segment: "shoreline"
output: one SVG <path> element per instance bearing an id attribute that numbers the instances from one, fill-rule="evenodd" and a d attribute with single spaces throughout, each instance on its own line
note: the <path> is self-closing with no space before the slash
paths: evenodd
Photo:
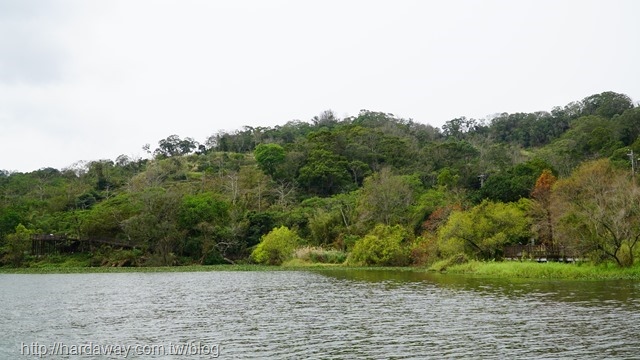
<path id="1" fill-rule="evenodd" d="M 425 272 L 441 274 L 461 275 L 484 278 L 542 279 L 555 280 L 640 280 L 640 265 L 627 268 L 620 268 L 612 264 L 601 264 L 597 265 L 586 263 L 574 264 L 523 262 L 491 262 L 471 261 L 464 264 L 450 266 L 444 271 L 435 271 L 425 267 L 387 267 L 365 266 L 351 266 L 339 264 L 321 264 L 317 263 L 283 266 L 273 266 L 246 264 L 242 265 L 198 265 L 155 267 L 70 267 L 50 266 L 42 267 L 10 268 L 6 267 L 0 268 L 0 275 L 5 274 L 67 274 L 90 273 L 147 273 L 170 272 L 204 272 L 227 271 L 309 271 L 342 270 L 416 272 Z"/>

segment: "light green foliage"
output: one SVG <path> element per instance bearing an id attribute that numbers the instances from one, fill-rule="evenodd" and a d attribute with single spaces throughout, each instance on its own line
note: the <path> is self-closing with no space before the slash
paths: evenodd
<path id="1" fill-rule="evenodd" d="M 188 195 L 183 198 L 178 214 L 178 219 L 180 226 L 187 230 L 193 230 L 200 224 L 204 222 L 209 223 L 215 223 L 219 225 L 225 224 L 229 219 L 229 205 L 225 201 L 219 200 L 213 193 L 203 193 L 195 195 Z"/>
<path id="2" fill-rule="evenodd" d="M 475 255 L 485 259 L 499 257 L 501 251 L 504 246 L 522 241 L 527 241 L 529 235 L 529 222 L 525 214 L 529 204 L 528 200 L 523 199 L 517 203 L 496 203 L 485 201 L 467 211 L 453 211 L 446 224 L 439 232 L 439 249 L 446 257 L 462 252 Z"/>
<path id="3" fill-rule="evenodd" d="M 188 195 L 183 198 L 178 213 L 178 221 L 180 228 L 187 232 L 182 251 L 184 255 L 200 259 L 200 262 L 207 264 L 223 262 L 225 257 L 236 245 L 229 233 L 230 218 L 229 205 L 226 201 L 221 200 L 214 193 L 203 193 L 194 195 Z"/>
<path id="4" fill-rule="evenodd" d="M 340 264 L 344 263 L 347 257 L 347 253 L 343 251 L 332 249 L 325 249 L 321 247 L 316 247 L 304 246 L 296 249 L 294 253 L 294 258 L 302 261 L 308 263 Z"/>
<path id="5" fill-rule="evenodd" d="M 129 194 L 123 193 L 95 205 L 90 210 L 76 211 L 74 217 L 78 224 L 78 229 L 79 237 L 101 237 L 108 238 L 119 232 L 124 221 L 139 211 L 140 207 Z"/>
<path id="6" fill-rule="evenodd" d="M 608 158 L 582 164 L 569 178 L 559 180 L 554 187 L 552 204 L 558 217 L 558 240 L 566 246 L 576 245 L 583 250 L 602 255 L 606 258 L 613 260 L 621 267 L 633 265 L 635 249 L 640 240 L 640 189 L 633 184 L 626 171 L 614 168 Z"/>
<path id="7" fill-rule="evenodd" d="M 340 213 L 336 211 L 329 211 L 321 208 L 314 211 L 313 215 L 309 219 L 309 227 L 313 242 L 318 245 L 331 244 L 337 239 L 340 234 L 340 230 L 344 230 Z"/>
<path id="8" fill-rule="evenodd" d="M 261 239 L 261 241 L 251 254 L 251 258 L 255 263 L 270 265 L 279 265 L 292 257 L 295 249 L 298 245 L 300 241 L 299 237 L 295 231 L 290 229 L 285 226 L 278 227 L 280 228 L 275 228 Z"/>
<path id="9" fill-rule="evenodd" d="M 310 238 L 315 245 L 329 245 L 336 246 L 342 236 L 350 233 L 357 216 L 355 212 L 357 192 L 336 195 L 330 198 L 320 198 L 316 197 L 303 201 L 302 206 L 308 211 L 308 227 L 310 231 Z"/>
<path id="10" fill-rule="evenodd" d="M 2 257 L 2 263 L 11 265 L 15 267 L 21 266 L 25 258 L 25 256 L 30 247 L 30 238 L 34 231 L 29 230 L 20 223 L 16 228 L 14 233 L 7 235 L 6 238 L 5 244 L 0 254 L 5 253 Z"/>
<path id="11" fill-rule="evenodd" d="M 379 224 L 368 234 L 363 238 L 357 241 L 348 259 L 348 263 L 352 265 L 368 265 L 399 266 L 408 265 L 410 260 L 408 244 L 409 242 L 409 236 L 407 232 L 403 227 L 398 225 L 392 226 L 388 226 Z"/>
<path id="12" fill-rule="evenodd" d="M 384 168 L 379 172 L 365 179 L 364 185 L 359 196 L 357 208 L 361 221 L 365 224 L 371 224 L 382 223 L 386 225 L 405 224 L 411 219 L 408 215 L 410 211 L 410 207 L 414 202 L 416 196 L 417 190 L 420 185 L 418 180 L 412 177 L 405 176 L 393 175 L 388 168 Z"/>
<path id="13" fill-rule="evenodd" d="M 432 263 L 437 259 L 438 251 L 438 242 L 437 236 L 431 233 L 426 233 L 419 237 L 414 240 L 410 247 L 410 258 L 413 265 L 423 266 L 428 265 Z"/>
<path id="14" fill-rule="evenodd" d="M 448 189 L 454 189 L 458 184 L 460 177 L 453 172 L 450 168 L 444 168 L 438 173 L 437 180 L 437 184 Z"/>

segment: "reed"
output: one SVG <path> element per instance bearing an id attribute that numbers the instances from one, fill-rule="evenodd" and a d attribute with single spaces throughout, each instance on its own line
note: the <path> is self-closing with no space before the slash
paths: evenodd
<path id="1" fill-rule="evenodd" d="M 449 266 L 446 270 L 447 273 L 458 274 L 469 274 L 477 276 L 505 278 L 525 278 L 548 279 L 633 279 L 640 280 L 640 265 L 626 268 L 621 268 L 611 263 L 602 264 L 582 263 L 558 263 L 552 262 L 544 263 L 540 263 L 528 261 L 510 261 L 498 262 L 492 261 L 484 262 L 475 260 L 462 264 L 457 264 Z"/>

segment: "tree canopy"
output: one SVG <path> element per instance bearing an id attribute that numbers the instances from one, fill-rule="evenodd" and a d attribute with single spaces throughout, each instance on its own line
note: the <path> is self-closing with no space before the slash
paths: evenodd
<path id="1" fill-rule="evenodd" d="M 205 264 L 242 262 L 281 263 L 290 255 L 290 246 L 319 246 L 340 251 L 355 251 L 351 261 L 366 264 L 407 264 L 413 253 L 431 259 L 463 252 L 467 257 L 500 258 L 502 249 L 509 244 L 533 241 L 543 245 L 572 247 L 585 259 L 609 259 L 624 267 L 637 259 L 638 221 L 637 177 L 635 173 L 640 147 L 640 112 L 629 96 L 607 91 L 545 111 L 502 113 L 483 119 L 460 117 L 445 122 L 441 129 L 383 112 L 362 110 L 356 115 L 341 119 L 331 110 L 305 121 L 295 120 L 274 127 L 246 126 L 230 132 L 216 131 L 199 144 L 194 138 L 171 135 L 159 141 L 155 149 L 146 144 L 147 159 L 125 156 L 77 163 L 65 169 L 44 168 L 28 173 L 0 172 L 0 264 L 16 266 L 38 260 L 29 256 L 25 240 L 31 234 L 60 234 L 76 239 L 108 239 L 129 245 L 133 250 L 105 249 L 88 255 L 92 264 L 113 264 L 113 259 L 136 258 L 131 263 L 141 265 Z"/>

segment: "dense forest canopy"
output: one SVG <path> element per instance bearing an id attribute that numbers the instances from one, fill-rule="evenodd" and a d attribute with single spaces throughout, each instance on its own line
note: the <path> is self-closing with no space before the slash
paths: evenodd
<path id="1" fill-rule="evenodd" d="M 149 159 L 120 156 L 114 160 L 96 160 L 61 169 L 45 168 L 28 173 L 0 171 L 0 262 L 17 266 L 29 262 L 29 237 L 33 234 L 63 234 L 73 238 L 115 239 L 132 245 L 133 250 L 103 249 L 90 255 L 92 265 L 123 263 L 138 265 L 210 264 L 243 261 L 285 262 L 292 249 L 311 246 L 348 254 L 352 263 L 393 265 L 422 264 L 455 254 L 484 258 L 499 258 L 504 245 L 531 242 L 571 247 L 590 259 L 612 259 L 622 266 L 633 264 L 640 211 L 636 200 L 636 180 L 631 171 L 640 150 L 640 110 L 627 95 L 606 91 L 551 110 L 532 113 L 503 113 L 486 120 L 458 118 L 446 122 L 441 129 L 385 113 L 363 110 L 356 116 L 341 119 L 328 110 L 308 122 L 292 121 L 277 127 L 244 127 L 236 131 L 214 133 L 202 144 L 189 137 L 173 135 L 159 141 L 156 149 L 146 144 Z M 620 217 L 601 215 L 604 210 Z"/>

